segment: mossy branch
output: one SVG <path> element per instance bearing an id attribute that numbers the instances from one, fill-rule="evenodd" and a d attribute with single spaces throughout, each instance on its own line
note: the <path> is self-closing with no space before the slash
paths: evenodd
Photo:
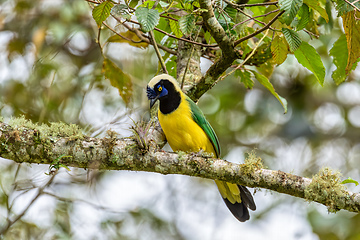
<path id="1" fill-rule="evenodd" d="M 73 125 L 69 125 L 58 123 L 49 128 L 45 125 L 37 126 L 21 119 L 10 124 L 0 123 L 0 157 L 12 160 L 19 163 L 58 164 L 75 167 L 105 170 L 122 170 L 156 172 L 163 174 L 178 174 L 219 180 L 254 187 L 264 188 L 317 202 L 327 206 L 332 212 L 344 209 L 353 212 L 360 212 L 360 194 L 349 192 L 341 182 L 338 174 L 333 174 L 330 170 L 325 169 L 311 179 L 298 176 L 279 171 L 263 169 L 261 159 L 251 152 L 243 164 L 230 163 L 224 160 L 198 156 L 193 154 L 175 153 L 165 152 L 154 147 L 151 140 L 145 135 L 140 147 L 138 140 L 130 138 L 118 139 L 113 135 L 105 138 L 93 138 L 82 135 L 80 130 Z M 151 136 L 151 132 L 147 133 Z"/>

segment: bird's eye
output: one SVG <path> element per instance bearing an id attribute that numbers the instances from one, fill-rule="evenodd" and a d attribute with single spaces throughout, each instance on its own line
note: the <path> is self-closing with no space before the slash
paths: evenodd
<path id="1" fill-rule="evenodd" d="M 162 86 L 159 86 L 158 89 L 159 92 L 163 91 L 162 90 Z"/>

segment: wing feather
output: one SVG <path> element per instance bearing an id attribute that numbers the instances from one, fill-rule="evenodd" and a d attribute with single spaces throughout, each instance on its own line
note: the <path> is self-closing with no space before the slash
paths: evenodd
<path id="1" fill-rule="evenodd" d="M 214 130 L 213 129 L 198 106 L 188 97 L 186 95 L 186 99 L 189 103 L 192 115 L 193 120 L 203 129 L 213 146 L 216 153 L 216 157 L 220 157 L 220 145 L 217 137 Z"/>

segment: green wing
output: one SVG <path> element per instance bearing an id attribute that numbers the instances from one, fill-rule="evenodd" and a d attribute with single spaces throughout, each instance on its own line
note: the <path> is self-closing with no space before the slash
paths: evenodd
<path id="1" fill-rule="evenodd" d="M 195 122 L 202 128 L 208 137 L 212 144 L 214 148 L 216 153 L 216 157 L 219 157 L 220 155 L 220 147 L 218 139 L 213 129 L 198 106 L 188 97 L 186 95 L 186 99 L 189 103 L 190 108 L 192 113 L 192 117 Z"/>

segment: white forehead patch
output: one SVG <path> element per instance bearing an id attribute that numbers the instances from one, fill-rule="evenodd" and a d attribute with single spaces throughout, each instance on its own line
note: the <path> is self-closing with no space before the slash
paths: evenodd
<path id="1" fill-rule="evenodd" d="M 171 76 L 167 74 L 160 74 L 162 75 L 158 75 L 151 79 L 148 85 L 149 87 L 154 88 L 155 85 L 161 80 L 169 80 L 174 85 L 176 89 L 181 91 L 178 83 L 176 79 Z"/>

